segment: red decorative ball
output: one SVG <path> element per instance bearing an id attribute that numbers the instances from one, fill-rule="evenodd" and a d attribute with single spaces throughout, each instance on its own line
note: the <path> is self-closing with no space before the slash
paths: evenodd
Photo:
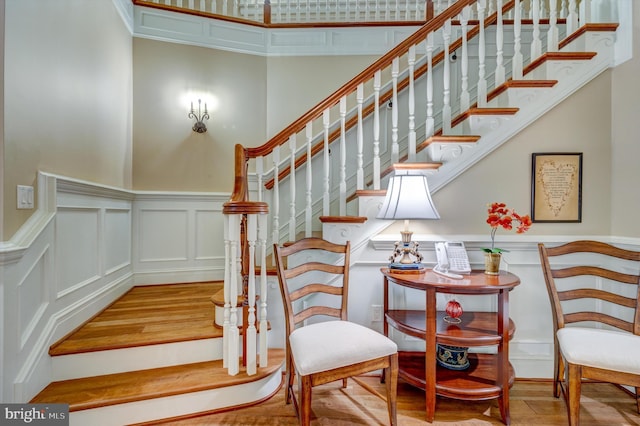
<path id="1" fill-rule="evenodd" d="M 455 300 L 452 300 L 447 303 L 446 308 L 445 310 L 448 316 L 452 318 L 458 318 L 462 316 L 463 312 L 462 306 L 459 302 Z"/>

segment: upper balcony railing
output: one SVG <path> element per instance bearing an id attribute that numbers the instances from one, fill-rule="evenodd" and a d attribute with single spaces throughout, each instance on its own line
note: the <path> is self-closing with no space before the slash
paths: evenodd
<path id="1" fill-rule="evenodd" d="M 135 5 L 144 6 L 245 23 L 253 25 L 273 27 L 302 26 L 408 25 L 422 25 L 456 1 L 448 0 L 132 0 Z"/>

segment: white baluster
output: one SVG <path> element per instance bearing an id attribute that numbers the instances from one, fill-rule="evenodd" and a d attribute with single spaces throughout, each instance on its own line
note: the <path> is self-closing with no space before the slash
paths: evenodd
<path id="1" fill-rule="evenodd" d="M 479 60 L 479 66 L 477 90 L 478 90 L 477 99 L 477 105 L 480 107 L 485 107 L 487 103 L 487 86 L 485 74 L 485 52 L 486 48 L 485 41 L 484 13 L 486 5 L 486 0 L 479 0 L 477 4 L 479 27 L 478 58 Z"/>
<path id="2" fill-rule="evenodd" d="M 470 94 L 468 88 L 468 21 L 470 17 L 471 6 L 465 6 L 460 15 L 460 23 L 462 31 L 462 41 L 461 64 L 461 84 L 460 107 L 460 113 L 463 113 L 470 108 Z"/>
<path id="3" fill-rule="evenodd" d="M 486 12 L 488 16 L 492 15 L 495 11 L 494 9 L 494 5 L 493 0 L 488 0 L 487 5 L 487 12 Z"/>
<path id="4" fill-rule="evenodd" d="M 290 179 L 290 194 L 289 217 L 289 241 L 296 241 L 296 167 L 295 163 L 296 145 L 296 134 L 294 133 L 289 137 L 290 161 L 290 171 L 289 175 Z"/>
<path id="5" fill-rule="evenodd" d="M 391 73 L 393 90 L 392 91 L 391 111 L 392 115 L 392 122 L 391 137 L 392 141 L 391 154 L 391 162 L 396 164 L 399 160 L 398 129 L 398 86 L 399 64 L 399 58 L 397 57 L 392 60 L 392 69 Z"/>
<path id="6" fill-rule="evenodd" d="M 340 122 L 340 153 L 339 180 L 340 178 L 339 187 L 339 216 L 346 216 L 346 194 L 347 190 L 346 177 L 346 96 L 343 96 L 340 100 L 339 106 Z"/>
<path id="7" fill-rule="evenodd" d="M 540 0 L 532 0 L 533 38 L 531 46 L 531 60 L 537 59 L 542 53 L 542 45 L 540 37 Z"/>
<path id="8" fill-rule="evenodd" d="M 497 50 L 496 57 L 495 86 L 496 88 L 500 85 L 505 82 L 505 77 L 504 54 L 503 49 L 504 31 L 502 11 L 503 0 L 497 0 L 497 16 L 496 39 L 496 48 Z"/>
<path id="9" fill-rule="evenodd" d="M 313 138 L 312 131 L 312 124 L 310 121 L 306 126 L 306 146 L 307 150 L 306 153 L 307 157 L 306 166 L 306 185 L 305 230 L 305 237 L 311 237 L 312 231 L 312 165 L 312 142 Z"/>
<path id="10" fill-rule="evenodd" d="M 257 356 L 256 358 L 257 346 L 256 313 L 255 299 L 256 301 L 255 264 L 256 260 L 255 256 L 255 252 L 257 236 L 257 214 L 247 214 L 247 242 L 249 250 L 249 267 L 247 281 L 247 299 L 248 310 L 246 335 L 246 370 L 248 375 L 254 375 L 257 371 Z"/>
<path id="11" fill-rule="evenodd" d="M 230 218 L 232 215 L 225 214 L 223 217 L 224 227 L 223 231 L 224 235 L 224 245 L 225 261 L 223 287 L 224 302 L 223 313 L 223 368 L 228 368 L 229 352 L 230 324 L 230 310 L 231 306 L 230 302 L 231 270 L 234 265 L 232 264 L 230 248 L 231 244 L 230 237 L 231 233 L 230 229 L 231 223 Z"/>
<path id="12" fill-rule="evenodd" d="M 408 56 L 409 79 L 408 114 L 408 124 L 409 128 L 408 132 L 408 158 L 410 162 L 416 162 L 416 142 L 415 119 L 415 81 L 414 83 L 415 74 L 414 76 L 416 56 L 415 52 L 416 46 L 412 45 L 409 49 Z"/>
<path id="13" fill-rule="evenodd" d="M 259 338 L 260 342 L 259 346 L 260 356 L 260 367 L 267 367 L 268 363 L 268 335 L 267 312 L 267 298 L 268 294 L 267 285 L 267 270 L 266 263 L 267 241 L 267 214 L 262 214 L 258 216 L 258 239 L 260 250 L 260 311 L 259 315 L 260 321 L 260 336 Z"/>
<path id="14" fill-rule="evenodd" d="M 211 13 L 217 13 L 217 2 L 216 0 L 212 0 L 211 3 Z M 205 11 L 206 9 L 205 0 L 200 0 L 200 9 L 201 11 Z"/>
<path id="15" fill-rule="evenodd" d="M 560 17 L 563 18 L 567 18 L 568 16 L 568 0 L 561 0 L 561 4 Z"/>
<path id="16" fill-rule="evenodd" d="M 360 190 L 364 189 L 364 172 L 363 168 L 364 164 L 363 147 L 364 143 L 363 130 L 363 110 L 364 88 L 364 84 L 360 83 L 357 88 L 356 94 L 357 106 L 357 161 L 356 184 L 356 189 Z"/>
<path id="17" fill-rule="evenodd" d="M 433 39 L 434 35 L 431 31 L 425 40 L 427 56 L 427 73 L 426 96 L 426 105 L 427 107 L 426 112 L 425 135 L 425 139 L 433 135 L 435 130 L 435 124 L 433 108 L 433 54 L 434 46 Z"/>
<path id="18" fill-rule="evenodd" d="M 222 5 L 222 14 L 226 16 L 227 14 L 228 16 L 228 0 L 223 0 Z"/>
<path id="19" fill-rule="evenodd" d="M 279 189 L 279 173 L 280 151 L 280 146 L 278 145 L 273 149 L 272 154 L 273 167 L 274 179 L 273 194 L 272 205 L 272 219 L 273 223 L 272 238 L 273 243 L 279 243 L 279 210 L 280 206 Z"/>
<path id="20" fill-rule="evenodd" d="M 324 151 L 323 149 L 324 157 L 323 182 L 324 182 L 323 189 L 323 215 L 327 217 L 330 213 L 330 168 L 329 145 L 329 136 L 330 114 L 330 110 L 328 109 L 323 112 L 324 143 Z"/>
<path id="21" fill-rule="evenodd" d="M 228 265 L 230 269 L 229 290 L 230 311 L 229 324 L 229 332 L 228 347 L 229 351 L 227 364 L 229 375 L 237 375 L 239 371 L 239 325 L 237 304 L 238 296 L 238 281 L 242 278 L 239 273 L 237 265 L 239 260 L 240 244 L 240 215 L 228 215 L 229 219 L 230 243 L 230 264 Z"/>
<path id="22" fill-rule="evenodd" d="M 549 0 L 550 15 L 549 16 L 549 26 L 547 38 L 547 52 L 554 52 L 558 50 L 558 38 L 557 15 L 557 4 L 556 0 Z"/>
<path id="23" fill-rule="evenodd" d="M 451 29 L 451 19 L 448 19 L 444 25 L 442 31 L 444 43 L 443 47 L 444 51 L 444 62 L 443 83 L 443 102 L 442 117 L 443 121 L 442 126 L 442 130 L 443 134 L 451 134 L 451 128 L 452 114 L 450 102 L 450 61 L 449 61 Z"/>
<path id="24" fill-rule="evenodd" d="M 523 56 L 521 50 L 521 13 L 520 0 L 515 0 L 514 9 L 514 53 L 512 61 L 512 80 L 518 80 L 523 78 Z"/>
<path id="25" fill-rule="evenodd" d="M 263 192 L 264 188 L 263 181 L 264 177 L 263 160 L 263 156 L 258 156 L 260 157 L 256 157 L 255 163 L 257 180 L 257 199 L 259 202 L 263 201 Z"/>
<path id="26" fill-rule="evenodd" d="M 379 111 L 381 80 L 381 71 L 379 70 L 374 73 L 374 111 L 373 134 L 373 180 L 374 190 L 380 190 L 380 155 L 379 157 L 380 150 L 379 146 L 380 140 L 380 116 Z"/>

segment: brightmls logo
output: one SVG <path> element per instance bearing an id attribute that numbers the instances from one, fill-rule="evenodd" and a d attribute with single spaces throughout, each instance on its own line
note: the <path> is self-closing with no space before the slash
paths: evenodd
<path id="1" fill-rule="evenodd" d="M 69 404 L 0 404 L 0 418 L 2 426 L 23 425 L 52 426 L 69 426 Z"/>

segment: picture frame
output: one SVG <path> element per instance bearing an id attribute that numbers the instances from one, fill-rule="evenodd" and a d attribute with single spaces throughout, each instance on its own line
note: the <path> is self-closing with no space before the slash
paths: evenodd
<path id="1" fill-rule="evenodd" d="M 532 153 L 531 203 L 531 214 L 532 222 L 578 223 L 582 221 L 582 171 L 583 153 Z"/>

